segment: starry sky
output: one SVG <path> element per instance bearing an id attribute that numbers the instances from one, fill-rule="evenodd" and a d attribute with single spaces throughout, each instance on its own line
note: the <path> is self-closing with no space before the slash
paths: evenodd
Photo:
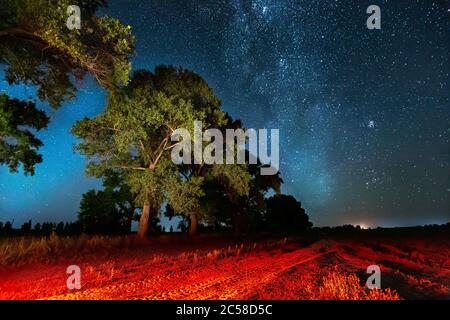
<path id="1" fill-rule="evenodd" d="M 159 64 L 171 64 L 192 69 L 205 78 L 223 102 L 223 108 L 235 118 L 241 118 L 247 128 L 280 128 L 280 170 L 285 181 L 282 191 L 295 196 L 301 201 L 315 225 L 360 224 L 364 226 L 401 226 L 450 222 L 450 3 L 446 0 L 263 0 L 243 1 L 237 0 L 123 1 L 115 0 L 104 12 L 132 26 L 137 39 L 137 52 L 133 59 L 134 69 L 152 69 Z M 75 220 L 82 193 L 101 184 L 83 175 L 85 159 L 73 151 L 74 138 L 68 131 L 77 119 L 98 114 L 104 109 L 105 94 L 92 80 L 81 83 L 78 97 L 55 112 L 42 102 L 39 106 L 50 113 L 52 121 L 48 129 L 38 133 L 45 145 L 41 150 L 45 161 L 38 166 L 34 177 L 8 173 L 6 168 L 0 168 L 0 220 L 14 219 L 19 224 L 26 220 L 43 221 Z M 381 30 L 368 30 L 366 8 L 373 3 L 381 7 Z M 34 97 L 34 87 L 10 86 L 3 80 L 0 89 L 14 97 Z"/>

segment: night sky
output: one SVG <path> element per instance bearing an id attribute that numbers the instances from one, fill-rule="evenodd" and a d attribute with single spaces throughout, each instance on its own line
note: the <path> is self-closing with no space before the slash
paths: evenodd
<path id="1" fill-rule="evenodd" d="M 444 0 L 396 1 L 331 0 L 189 1 L 111 1 L 107 13 L 132 26 L 137 39 L 137 53 L 133 60 L 135 69 L 152 69 L 159 64 L 171 64 L 192 69 L 204 77 L 222 100 L 224 109 L 235 118 L 241 118 L 247 128 L 280 128 L 280 170 L 285 181 L 282 192 L 295 195 L 302 203 L 315 225 L 358 224 L 369 226 L 399 226 L 450 222 L 450 78 L 450 3 Z M 15 226 L 26 220 L 43 221 L 75 220 L 82 193 L 101 184 L 97 181 L 84 177 L 84 158 L 73 151 L 74 138 L 69 131 L 75 120 L 100 113 L 104 106 L 105 93 L 92 81 L 82 82 L 78 97 L 55 112 L 41 102 L 40 107 L 50 112 L 52 121 L 48 129 L 38 134 L 46 144 L 41 150 L 45 161 L 37 167 L 35 177 L 9 173 L 5 167 L 0 168 L 0 220 L 15 219 Z M 367 7 L 372 4 L 381 6 L 381 30 L 367 30 Z M 3 80 L 0 89 L 15 97 L 27 98 L 34 95 L 33 87 L 9 86 Z"/>

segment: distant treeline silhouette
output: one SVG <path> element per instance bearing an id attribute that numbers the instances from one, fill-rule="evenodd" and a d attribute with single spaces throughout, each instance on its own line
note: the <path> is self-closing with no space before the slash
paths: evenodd
<path id="1" fill-rule="evenodd" d="M 22 224 L 20 228 L 14 228 L 13 222 L 9 221 L 5 222 L 0 222 L 0 236 L 47 236 L 54 234 L 61 236 L 73 236 L 85 233 L 97 234 L 101 233 L 106 234 L 126 234 L 131 232 L 123 229 L 120 230 L 116 229 L 109 230 L 103 229 L 102 232 L 90 232 L 83 229 L 83 225 L 79 222 L 62 222 L 57 223 L 51 222 L 37 223 L 33 225 L 31 220 Z M 315 227 L 310 230 L 317 232 L 323 236 L 328 235 L 353 235 L 364 234 L 405 235 L 409 234 L 414 235 L 422 234 L 428 232 L 434 234 L 438 231 L 450 231 L 450 222 L 443 224 L 433 224 L 403 227 L 380 227 L 365 229 L 358 225 L 353 225 L 349 224 L 338 226 Z M 152 227 L 152 233 L 157 234 L 170 233 L 174 232 L 173 227 L 164 227 L 159 224 L 159 219 L 155 218 L 151 223 Z M 201 225 L 201 232 L 206 233 L 210 232 L 215 233 L 225 232 L 233 229 L 225 226 L 220 228 L 213 225 Z M 264 232 L 271 231 L 281 231 L 286 232 L 287 228 L 280 228 L 268 227 L 261 224 L 258 229 L 253 231 L 260 231 Z M 179 227 L 180 232 L 187 232 L 186 221 L 182 220 Z M 304 228 L 309 228 L 313 225 L 308 221 L 309 225 Z"/>
<path id="2" fill-rule="evenodd" d="M 312 230 L 318 233 L 319 236 L 359 236 L 366 237 L 367 235 L 388 236 L 410 236 L 427 235 L 435 236 L 441 233 L 446 234 L 450 234 L 450 222 L 441 225 L 437 224 L 433 224 L 401 227 L 378 227 L 365 229 L 358 225 L 353 225 L 349 224 L 340 226 L 328 227 L 316 227 Z"/>
<path id="3" fill-rule="evenodd" d="M 39 236 L 48 236 L 55 232 L 58 235 L 65 236 L 80 235 L 83 231 L 80 223 L 76 222 L 63 222 L 55 223 L 51 222 L 37 223 L 33 225 L 31 220 L 28 221 L 22 224 L 20 228 L 14 228 L 13 223 L 9 221 L 5 222 L 0 222 L 0 236 L 26 236 L 30 235 Z"/>

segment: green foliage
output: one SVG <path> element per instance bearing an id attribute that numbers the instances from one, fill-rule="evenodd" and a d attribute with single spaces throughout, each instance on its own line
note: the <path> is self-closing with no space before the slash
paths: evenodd
<path id="1" fill-rule="evenodd" d="M 134 50 L 135 40 L 131 31 L 131 26 L 125 26 L 116 19 L 107 16 L 99 17 L 94 14 L 99 8 L 106 5 L 106 0 L 0 0 L 0 65 L 4 65 L 5 77 L 9 84 L 29 84 L 37 87 L 37 95 L 40 100 L 47 101 L 54 107 L 58 107 L 66 100 L 72 99 L 76 94 L 76 81 L 83 79 L 87 72 L 94 77 L 102 86 L 111 91 L 118 87 L 128 83 L 131 64 L 129 59 Z M 4 94 L 0 98 L 0 164 L 7 164 L 11 170 L 16 173 L 19 163 L 23 163 L 25 174 L 34 174 L 34 164 L 41 162 L 43 158 L 35 152 L 42 143 L 32 133 L 26 130 L 18 129 L 18 126 L 25 125 L 40 129 L 46 126 L 48 120 L 43 113 L 37 111 L 31 103 L 8 99 Z M 81 30 L 68 30 L 67 25 L 67 9 L 69 5 L 78 5 L 81 10 Z M 29 123 L 21 123 L 13 117 L 27 117 Z M 8 105 L 20 110 L 12 112 Z M 36 117 L 33 121 L 28 119 Z"/>
<path id="2" fill-rule="evenodd" d="M 29 129 L 40 130 L 46 127 L 49 120 L 45 113 L 35 108 L 34 102 L 27 102 L 14 99 L 10 99 L 4 94 L 0 94 L 0 164 L 6 164 L 12 172 L 17 172 L 20 164 L 23 166 L 24 173 L 33 175 L 35 164 L 42 162 L 42 156 L 37 153 L 38 148 L 42 146 L 42 142 Z"/>
<path id="3" fill-rule="evenodd" d="M 6 65 L 5 74 L 9 83 L 24 83 L 36 85 L 38 89 L 38 95 L 41 100 L 48 100 L 52 106 L 57 107 L 65 100 L 73 98 L 77 91 L 72 79 L 82 79 L 87 71 L 105 88 L 112 89 L 128 82 L 128 75 L 131 69 L 129 57 L 134 51 L 135 40 L 131 32 L 131 27 L 123 25 L 116 19 L 107 16 L 101 17 L 95 16 L 96 10 L 107 3 L 102 0 L 3 0 L 0 27 L 0 63 Z M 66 25 L 68 16 L 67 9 L 69 5 L 79 5 L 82 14 L 80 30 L 69 30 Z"/>
<path id="4" fill-rule="evenodd" d="M 194 211 L 198 208 L 199 204 L 199 198 L 204 197 L 203 182 L 203 177 L 193 177 L 189 180 L 175 179 L 173 175 L 171 181 L 168 185 L 168 196 L 171 205 L 176 212 L 181 212 L 188 213 Z"/>

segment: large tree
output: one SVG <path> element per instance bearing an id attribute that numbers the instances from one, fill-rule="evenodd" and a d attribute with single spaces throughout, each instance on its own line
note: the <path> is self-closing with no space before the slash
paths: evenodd
<path id="1" fill-rule="evenodd" d="M 76 93 L 76 84 L 89 72 L 105 89 L 112 90 L 126 84 L 131 66 L 129 58 L 134 50 L 134 38 L 131 32 L 131 27 L 123 25 L 116 19 L 106 16 L 96 16 L 97 9 L 106 5 L 106 0 L 0 0 L 0 65 L 3 69 L 8 84 L 24 84 L 36 86 L 38 99 L 47 101 L 55 108 L 60 106 L 65 100 L 72 99 Z M 10 152 L 11 148 L 3 147 L 0 151 L 0 159 L 9 159 L 10 168 L 15 171 L 17 167 L 16 163 L 22 163 L 26 168 L 26 172 L 33 173 L 34 164 L 41 161 L 41 156 L 36 154 L 38 145 L 35 140 L 29 138 L 29 146 L 22 144 L 22 149 L 33 149 L 35 153 L 29 153 L 30 160 Z M 79 5 L 81 12 L 81 29 L 69 29 L 67 25 L 69 5 Z M 9 118 L 3 118 L 3 128 L 15 127 L 13 123 L 7 122 Z M 32 120 L 31 126 L 39 128 L 42 117 L 35 122 Z M 5 136 L 3 131 L 0 138 L 4 141 L 15 137 Z M 28 104 L 15 103 L 19 109 Z M 18 113 L 31 112 L 29 108 Z"/>
<path id="2" fill-rule="evenodd" d="M 198 212 L 199 200 L 204 194 L 202 186 L 204 178 L 199 175 L 186 176 L 182 171 L 182 166 L 174 164 L 170 156 L 172 148 L 180 142 L 171 142 L 172 133 L 179 128 L 186 129 L 193 134 L 195 121 L 202 121 L 207 127 L 226 121 L 225 113 L 220 110 L 220 102 L 203 79 L 191 71 L 171 67 L 161 66 L 156 68 L 154 73 L 146 71 L 136 71 L 129 86 L 110 94 L 105 112 L 95 118 L 79 121 L 72 130 L 82 141 L 76 148 L 88 157 L 87 174 L 100 177 L 113 170 L 121 171 L 132 191 L 136 196 L 136 205 L 142 207 L 138 234 L 142 237 L 147 235 L 149 220 L 159 209 L 163 202 L 168 202 L 176 212 L 188 214 Z M 223 164 L 220 169 L 215 169 L 225 178 L 236 180 L 238 172 Z M 246 184 L 245 175 L 241 180 L 241 184 Z M 245 187 L 241 191 L 246 192 Z"/>

